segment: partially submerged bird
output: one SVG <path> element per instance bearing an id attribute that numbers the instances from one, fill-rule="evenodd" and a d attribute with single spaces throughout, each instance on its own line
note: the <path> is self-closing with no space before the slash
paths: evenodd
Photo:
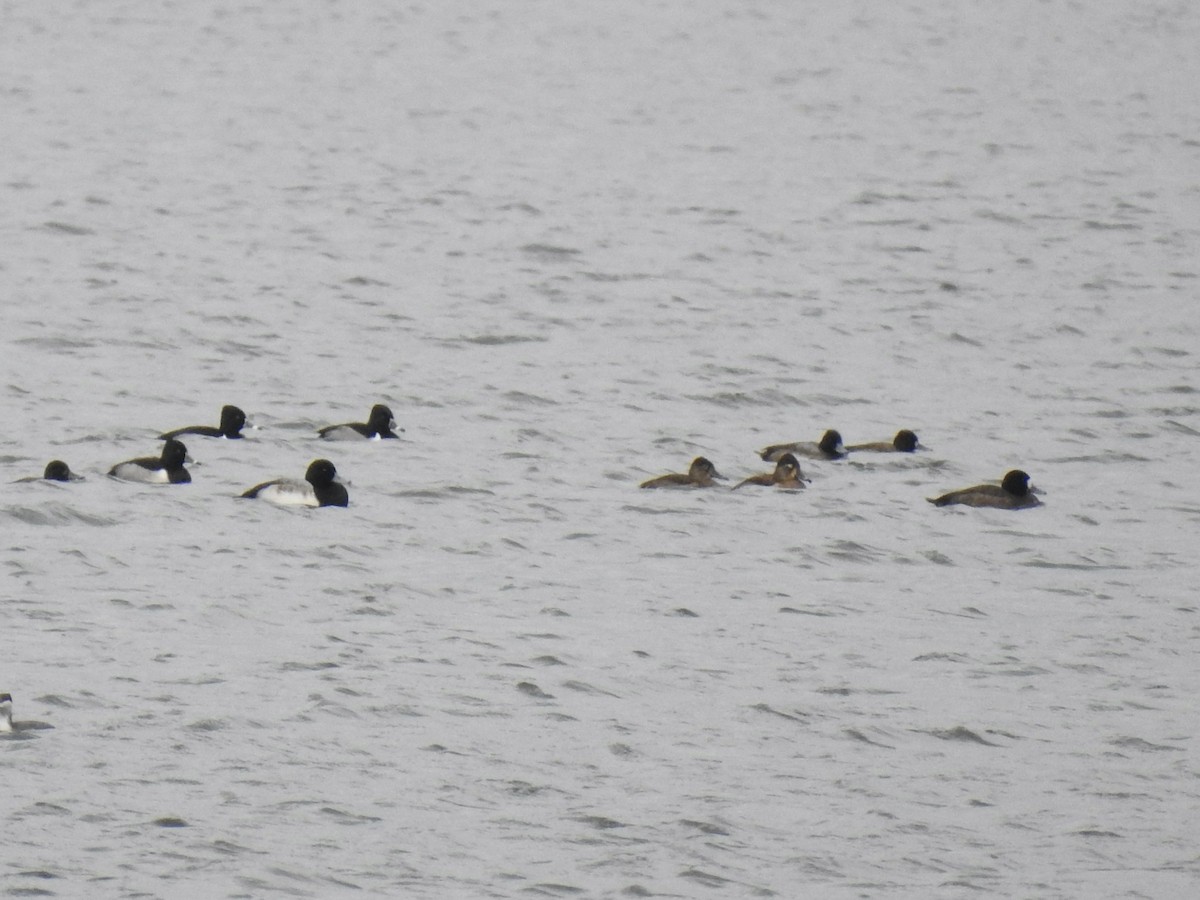
<path id="1" fill-rule="evenodd" d="M 82 476 L 71 471 L 66 463 L 60 460 L 52 460 L 46 466 L 42 476 L 28 476 L 16 479 L 14 483 L 27 483 L 43 481 L 69 482 L 83 480 Z"/>
<path id="2" fill-rule="evenodd" d="M 202 425 L 189 426 L 164 433 L 159 438 L 165 440 L 175 438 L 184 434 L 194 434 L 202 436 L 232 439 L 239 439 L 244 438 L 240 431 L 246 422 L 246 415 L 240 408 L 230 405 L 224 405 L 221 410 L 220 423 L 217 427 Z"/>
<path id="3" fill-rule="evenodd" d="M 348 507 L 348 493 L 346 487 L 337 478 L 337 472 L 333 463 L 326 459 L 316 459 L 309 465 L 304 480 L 280 479 L 262 483 L 242 493 L 240 498 L 261 499 L 281 506 L 300 506 L 312 508 L 331 506 Z"/>
<path id="4" fill-rule="evenodd" d="M 65 482 L 81 480 L 81 477 L 70 470 L 69 466 L 64 461 L 58 460 L 52 460 L 47 465 L 44 471 L 43 480 Z"/>
<path id="5" fill-rule="evenodd" d="M 826 431 L 818 442 L 800 442 L 772 445 L 760 451 L 760 457 L 765 461 L 779 461 L 784 454 L 791 453 L 815 459 L 823 459 L 830 460 L 839 459 L 847 455 L 839 431 L 830 429 Z"/>
<path id="6" fill-rule="evenodd" d="M 184 464 L 187 460 L 187 450 L 184 444 L 174 439 L 169 439 L 165 442 L 160 457 L 142 457 L 119 463 L 111 468 L 108 474 L 122 480 L 145 483 L 168 484 L 190 483 L 191 477 Z"/>
<path id="7" fill-rule="evenodd" d="M 938 497 L 926 499 L 936 506 L 959 505 L 1008 509 L 1020 509 L 1038 506 L 1041 502 L 1029 485 L 1029 475 L 1020 469 L 1007 472 L 1000 484 L 981 484 L 949 492 Z"/>
<path id="8" fill-rule="evenodd" d="M 804 488 L 805 484 L 798 461 L 795 456 L 790 453 L 786 453 L 779 459 L 773 472 L 754 475 L 743 480 L 732 489 L 736 490 L 747 484 L 780 488 L 786 490 L 795 490 Z"/>
<path id="9" fill-rule="evenodd" d="M 865 451 L 872 452 L 905 452 L 910 453 L 922 448 L 915 432 L 907 429 L 901 429 L 890 443 L 884 441 L 850 445 L 844 448 L 849 452 Z"/>
<path id="10" fill-rule="evenodd" d="M 323 427 L 318 430 L 319 437 L 330 440 L 380 439 L 395 439 L 399 437 L 395 432 L 396 423 L 390 408 L 382 404 L 377 404 L 371 408 L 367 423 L 348 423 Z"/>
<path id="11" fill-rule="evenodd" d="M 710 487 L 715 485 L 714 479 L 724 479 L 717 471 L 713 463 L 704 457 L 697 457 L 692 462 L 687 473 L 671 473 L 648 480 L 640 484 L 640 488 Z"/>

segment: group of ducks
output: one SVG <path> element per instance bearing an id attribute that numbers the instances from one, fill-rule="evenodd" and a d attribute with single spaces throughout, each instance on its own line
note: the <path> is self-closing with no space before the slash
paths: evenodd
<path id="1" fill-rule="evenodd" d="M 831 429 L 826 431 L 820 440 L 815 442 L 796 442 L 771 445 L 758 452 L 762 460 L 777 463 L 773 471 L 749 476 L 735 485 L 733 491 L 750 484 L 792 491 L 804 488 L 807 480 L 803 476 L 797 456 L 820 460 L 836 460 L 845 458 L 850 452 L 909 453 L 922 449 L 916 434 L 908 429 L 899 430 L 891 442 L 882 441 L 845 446 L 839 432 Z M 927 500 L 936 506 L 961 505 L 1010 509 L 1021 509 L 1040 505 L 1040 501 L 1029 484 L 1030 475 L 1021 470 L 1011 470 L 1005 474 L 1000 484 L 982 484 L 955 490 Z M 687 473 L 671 473 L 645 481 L 639 487 L 647 489 L 670 488 L 705 488 L 715 486 L 717 480 L 723 480 L 712 462 L 704 457 L 697 457 L 692 462 Z"/>
<path id="2" fill-rule="evenodd" d="M 797 456 L 821 460 L 843 460 L 850 452 L 910 453 L 922 448 L 914 431 L 902 429 L 891 442 L 876 442 L 845 446 L 837 430 L 828 430 L 818 442 L 796 442 L 772 445 L 759 452 L 762 460 L 776 462 L 775 471 L 748 476 L 734 486 L 733 491 L 752 484 L 790 491 L 806 487 Z M 188 461 L 186 446 L 177 438 L 186 434 L 239 440 L 247 418 L 241 409 L 228 405 L 222 408 L 219 426 L 188 426 L 159 435 L 165 442 L 160 456 L 133 459 L 113 465 L 108 475 L 127 481 L 166 484 L 188 483 L 192 479 L 184 464 Z M 265 500 L 281 505 L 316 507 L 349 505 L 346 487 L 337 480 L 336 468 L 328 459 L 320 458 L 310 463 L 303 482 L 284 478 L 265 482 L 246 490 L 239 497 Z M 1029 474 L 1014 469 L 1006 474 L 1000 484 L 982 484 L 952 491 L 927 500 L 937 506 L 960 505 L 1021 510 L 1041 503 L 1029 485 Z M 376 404 L 365 423 L 348 423 L 318 428 L 318 437 L 329 440 L 396 439 L 394 416 L 388 406 Z M 707 488 L 724 479 L 706 457 L 694 458 L 687 473 L 669 473 L 641 483 L 640 488 Z M 0 693 L 0 734 L 43 723 L 13 723 L 11 694 Z M 79 480 L 64 462 L 55 459 L 48 464 L 42 478 L 57 481 Z"/>
<path id="3" fill-rule="evenodd" d="M 175 429 L 159 436 L 165 442 L 160 456 L 136 458 L 116 464 L 107 473 L 112 477 L 127 481 L 162 484 L 185 484 L 192 480 L 185 466 L 188 459 L 186 446 L 178 439 L 182 434 L 231 439 L 242 439 L 241 429 L 247 424 L 244 412 L 235 406 L 227 405 L 222 408 L 219 426 L 198 425 Z M 314 460 L 309 466 L 304 480 L 278 479 L 257 485 L 240 494 L 242 498 L 267 500 L 278 505 L 316 507 L 349 505 L 346 487 L 336 480 L 337 472 L 332 462 L 324 458 Z M 323 427 L 318 430 L 318 437 L 328 440 L 396 439 L 396 424 L 390 408 L 378 403 L 372 409 L 366 423 L 348 423 Z M 20 732 L 51 727 L 41 722 L 18 722 L 13 719 L 11 693 L 0 693 L 0 736 L 21 737 Z M 82 479 L 62 460 L 52 460 L 45 468 L 43 480 L 73 481 Z"/>
<path id="4" fill-rule="evenodd" d="M 183 484 L 192 481 L 185 464 L 189 461 L 187 447 L 178 439 L 185 434 L 238 440 L 242 437 L 241 430 L 246 424 L 246 414 L 236 406 L 227 405 L 222 408 L 219 426 L 195 425 L 168 431 L 158 437 L 165 442 L 159 456 L 134 458 L 114 465 L 107 473 L 112 477 L 126 481 L 160 484 Z M 278 479 L 261 483 L 240 494 L 241 498 L 265 500 L 279 505 L 313 507 L 348 506 L 348 491 L 338 479 L 335 465 L 327 459 L 321 458 L 310 462 L 304 480 Z M 396 423 L 390 408 L 376 403 L 365 423 L 346 423 L 318 428 L 318 438 L 329 440 L 396 439 Z M 53 460 L 47 465 L 42 477 L 47 480 L 72 481 L 81 479 L 62 460 Z"/>
<path id="5" fill-rule="evenodd" d="M 805 441 L 770 445 L 758 453 L 763 460 L 777 463 L 773 471 L 749 476 L 733 486 L 735 491 L 749 484 L 793 491 L 807 485 L 797 456 L 820 460 L 841 460 L 851 452 L 910 453 L 923 449 L 916 434 L 907 428 L 897 432 L 893 440 L 844 446 L 840 432 L 830 429 L 816 442 Z M 187 448 L 178 438 L 185 435 L 239 439 L 247 418 L 242 410 L 229 405 L 222 408 L 219 426 L 190 426 L 166 432 L 159 437 L 165 442 L 159 457 L 142 457 L 115 464 L 107 474 L 120 480 L 165 484 L 188 483 L 192 479 L 185 465 L 188 460 Z M 281 505 L 316 507 L 349 505 L 346 487 L 337 480 L 336 467 L 328 459 L 318 458 L 308 466 L 304 481 L 283 478 L 261 483 L 240 494 L 242 498 L 266 500 Z M 1030 508 L 1041 504 L 1029 482 L 1030 475 L 1019 469 L 1007 472 L 999 484 L 979 484 L 926 499 L 937 506 L 960 505 L 1013 509 Z M 394 439 L 396 424 L 391 410 L 383 404 L 374 405 L 365 423 L 348 423 L 318 428 L 318 437 L 329 440 Z M 640 488 L 708 488 L 724 478 L 707 457 L 694 458 L 687 473 L 670 473 L 642 482 Z M 59 482 L 79 479 L 61 459 L 49 462 L 42 478 Z"/>

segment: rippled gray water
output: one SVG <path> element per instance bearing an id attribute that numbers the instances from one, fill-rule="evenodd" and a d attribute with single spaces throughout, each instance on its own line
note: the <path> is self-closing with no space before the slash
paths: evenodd
<path id="1" fill-rule="evenodd" d="M 1200 883 L 1196 564 L 1200 190 L 1200 11 L 1185 3 L 637 4 L 73 4 L 55 1 L 9 8 L 0 37 L 5 135 L 0 525 L 4 646 L 0 680 L 25 728 L 1 738 L 0 894 L 67 897 L 1194 897 Z M 815 438 L 833 426 L 852 444 L 915 428 L 927 453 L 805 465 L 805 492 L 638 492 L 636 484 L 706 454 L 732 480 L 765 468 L 753 451 L 771 442 Z M 256 426 L 241 443 L 191 438 L 193 484 L 144 488 L 104 477 L 113 462 L 157 451 L 160 430 L 215 421 L 222 403 L 242 405 Z M 232 498 L 267 478 L 299 475 L 322 454 L 351 482 L 349 510 L 293 511 Z M 922 498 L 1025 467 L 1047 502 L 1031 512 L 933 508 Z M 362 419 L 373 402 L 389 402 L 406 431 L 401 442 L 320 444 L 317 426 Z M 12 483 L 58 456 L 87 478 L 78 484 Z"/>

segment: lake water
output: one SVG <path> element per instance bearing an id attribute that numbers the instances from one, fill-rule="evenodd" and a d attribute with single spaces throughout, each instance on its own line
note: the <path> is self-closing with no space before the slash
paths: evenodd
<path id="1" fill-rule="evenodd" d="M 25 727 L 0 739 L 0 894 L 68 897 L 885 897 L 1192 898 L 1200 888 L 1198 525 L 1200 295 L 1200 7 L 1184 2 L 679 3 L 211 4 L 47 2 L 7 7 L 0 42 L 5 138 L 0 526 L 4 639 L 0 679 Z M 807 491 L 639 492 L 638 482 L 707 455 L 732 482 L 766 468 L 754 451 L 771 442 L 814 439 L 833 426 L 852 444 L 914 428 L 928 451 L 805 465 Z M 191 438 L 193 484 L 151 488 L 107 479 L 114 462 L 157 452 L 159 431 L 216 420 L 223 403 L 241 405 L 255 426 L 241 442 Z M 315 456 L 329 456 L 350 484 L 350 509 L 295 511 L 232 498 L 268 477 L 299 476 Z M 931 507 L 924 497 L 1027 469 L 1046 504 L 1028 512 Z M 363 419 L 373 402 L 392 406 L 404 440 L 333 445 L 315 440 L 317 426 Z M 86 481 L 13 483 L 62 457 Z"/>

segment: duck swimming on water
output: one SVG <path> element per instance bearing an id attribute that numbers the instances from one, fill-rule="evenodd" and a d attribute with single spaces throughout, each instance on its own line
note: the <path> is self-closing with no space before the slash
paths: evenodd
<path id="1" fill-rule="evenodd" d="M 1000 484 L 981 484 L 949 492 L 935 498 L 927 498 L 929 502 L 939 507 L 951 505 L 1008 509 L 1024 509 L 1038 506 L 1042 503 L 1029 485 L 1030 476 L 1022 470 L 1012 470 L 1006 473 Z"/>
<path id="2" fill-rule="evenodd" d="M 915 432 L 908 429 L 901 429 L 891 442 L 884 441 L 850 445 L 845 448 L 847 452 L 903 452 L 910 453 L 922 448 Z"/>
<path id="3" fill-rule="evenodd" d="M 160 439 L 167 440 L 186 434 L 232 439 L 240 439 L 244 437 L 241 433 L 241 429 L 246 423 L 246 415 L 240 408 L 230 405 L 222 407 L 219 426 L 195 425 L 173 430 L 160 435 Z"/>
<path id="4" fill-rule="evenodd" d="M 165 442 L 160 457 L 142 457 L 119 463 L 110 469 L 109 475 L 125 481 L 159 484 L 177 484 L 190 483 L 191 477 L 184 464 L 187 460 L 187 449 L 183 443 L 174 439 L 170 439 Z"/>
<path id="5" fill-rule="evenodd" d="M 840 433 L 836 430 L 830 429 L 825 432 L 820 440 L 816 442 L 800 442 L 772 445 L 760 451 L 760 458 L 766 461 L 777 461 L 786 453 L 798 454 L 813 459 L 836 460 L 844 457 L 846 453 Z"/>
<path id="6" fill-rule="evenodd" d="M 331 506 L 348 507 L 348 493 L 346 487 L 337 478 L 337 472 L 333 463 L 325 458 L 312 461 L 307 470 L 304 481 L 289 479 L 279 479 L 262 483 L 242 493 L 240 498 L 261 499 L 282 506 L 300 506 L 313 508 Z"/>
<path id="7" fill-rule="evenodd" d="M 748 484 L 753 485 L 775 487 L 784 490 L 796 490 L 805 488 L 805 480 L 802 475 L 799 463 L 795 456 L 790 453 L 786 453 L 779 459 L 773 472 L 754 475 L 743 480 L 732 489 L 736 490 Z"/>
<path id="8" fill-rule="evenodd" d="M 400 436 L 394 432 L 396 425 L 391 409 L 384 404 L 377 404 L 371 408 L 367 423 L 348 423 L 323 427 L 318 430 L 319 437 L 328 440 L 388 439 L 396 439 Z"/>
<path id="9" fill-rule="evenodd" d="M 51 729 L 54 727 L 48 723 L 37 721 L 14 721 L 12 709 L 12 697 L 10 693 L 0 693 L 0 734 L 17 736 L 20 732 Z"/>
<path id="10" fill-rule="evenodd" d="M 640 488 L 677 488 L 710 487 L 715 485 L 714 479 L 725 479 L 716 470 L 714 464 L 704 457 L 696 457 L 692 462 L 687 473 L 671 473 L 648 480 L 640 484 Z"/>

